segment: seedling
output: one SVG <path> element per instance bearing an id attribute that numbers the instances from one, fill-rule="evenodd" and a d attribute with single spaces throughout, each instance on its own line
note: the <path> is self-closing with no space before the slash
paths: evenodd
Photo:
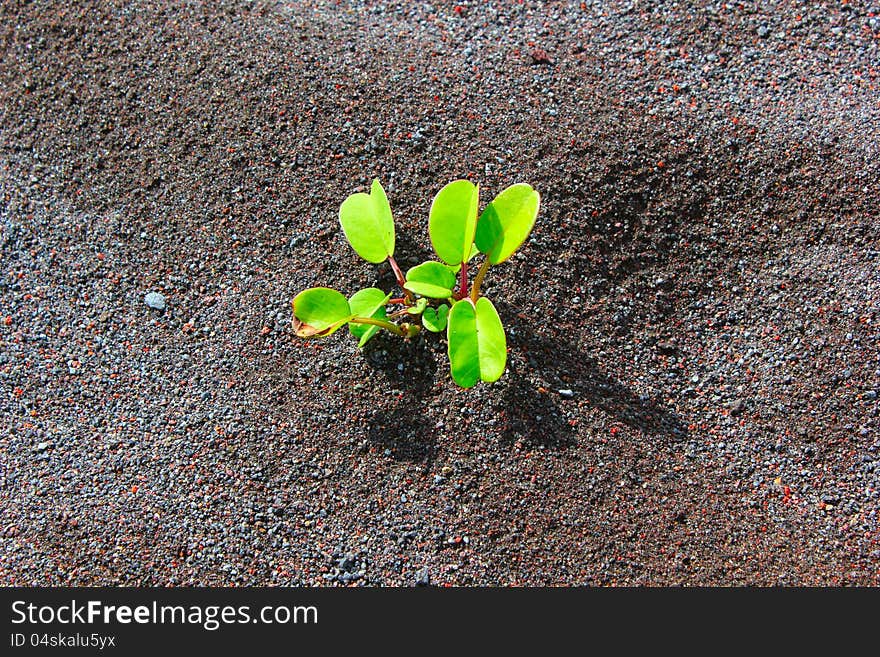
<path id="1" fill-rule="evenodd" d="M 299 337 L 325 337 L 347 325 L 361 348 L 382 329 L 407 339 L 414 337 L 423 328 L 436 334 L 445 330 L 452 378 L 461 387 L 470 388 L 480 381 L 492 383 L 502 377 L 506 364 L 506 337 L 502 323 L 492 302 L 480 294 L 482 283 L 490 266 L 503 263 L 525 242 L 533 227 L 539 210 L 540 196 L 531 186 L 522 183 L 513 185 L 502 191 L 479 215 L 479 187 L 467 180 L 458 180 L 444 186 L 432 201 L 428 223 L 430 241 L 440 261 L 428 261 L 411 268 L 404 275 L 394 258 L 395 230 L 392 212 L 385 192 L 378 180 L 374 180 L 369 193 L 357 193 L 348 197 L 340 206 L 339 219 L 345 236 L 355 252 L 370 263 L 389 262 L 400 289 L 399 296 L 371 287 L 359 291 L 347 299 L 341 292 L 323 287 L 309 288 L 293 298 L 293 329 Z M 473 281 L 469 279 L 470 261 L 481 253 L 484 259 Z"/>

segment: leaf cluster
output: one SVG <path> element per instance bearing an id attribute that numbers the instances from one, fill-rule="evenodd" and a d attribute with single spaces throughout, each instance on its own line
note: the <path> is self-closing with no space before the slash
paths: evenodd
<path id="1" fill-rule="evenodd" d="M 347 325 L 361 348 L 382 329 L 409 339 L 423 329 L 436 333 L 446 332 L 448 353 L 453 380 L 461 387 L 470 388 L 479 381 L 494 382 L 502 376 L 506 365 L 506 334 L 493 302 L 479 293 L 488 268 L 509 259 L 526 240 L 535 223 L 540 205 L 540 194 L 527 184 L 515 184 L 502 191 L 479 214 L 479 186 L 467 180 L 456 180 L 443 187 L 434 198 L 429 211 L 428 226 L 430 241 L 439 259 L 425 262 L 411 268 L 404 275 L 394 259 L 396 233 L 393 216 L 387 196 L 378 180 L 374 180 L 368 193 L 351 194 L 340 206 L 339 221 L 348 242 L 359 256 L 371 263 L 389 262 L 396 275 L 400 297 L 373 287 L 360 290 L 348 298 L 332 288 L 316 287 L 300 292 L 292 301 L 294 332 L 301 337 L 325 337 Z M 469 278 L 470 262 L 483 253 L 482 264 L 472 282 Z"/>

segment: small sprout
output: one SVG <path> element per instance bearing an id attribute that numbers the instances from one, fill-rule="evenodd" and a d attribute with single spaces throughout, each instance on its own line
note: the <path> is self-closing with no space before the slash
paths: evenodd
<path id="1" fill-rule="evenodd" d="M 409 314 L 416 315 L 420 315 L 426 310 L 427 304 L 427 298 L 419 298 L 412 307 L 407 308 L 406 311 Z"/>
<path id="2" fill-rule="evenodd" d="M 446 299 L 452 296 L 456 281 L 456 276 L 452 269 L 442 263 L 429 261 L 411 268 L 407 273 L 404 288 L 420 296 L 441 299 Z"/>
<path id="3" fill-rule="evenodd" d="M 363 193 L 352 194 L 342 203 L 339 213 L 339 220 L 347 240 L 360 257 L 369 262 L 378 264 L 393 256 L 395 245 L 395 231 L 392 213 L 386 194 L 378 180 L 374 180 L 369 194 Z"/>
<path id="4" fill-rule="evenodd" d="M 447 329 L 448 351 L 452 376 L 455 382 L 463 388 L 472 387 L 479 380 L 490 383 L 499 379 L 503 373 L 506 365 L 506 339 L 503 326 L 494 306 L 487 298 L 482 297 L 475 304 L 468 298 L 456 302 L 449 313 Z"/>
<path id="5" fill-rule="evenodd" d="M 303 337 L 324 337 L 330 335 L 348 322 L 352 315 L 349 303 L 340 292 L 327 288 L 318 287 L 305 290 L 296 296 L 292 302 L 294 319 L 293 324 L 296 335 Z"/>
<path id="6" fill-rule="evenodd" d="M 387 314 L 385 305 L 392 296 L 377 288 L 366 288 L 352 295 L 348 301 L 353 316 L 380 319 L 385 319 Z M 358 347 L 361 348 L 380 330 L 380 326 L 373 324 L 349 323 L 349 329 L 352 334 L 359 339 Z"/>
<path id="7" fill-rule="evenodd" d="M 424 327 L 429 331 L 436 333 L 444 331 L 447 325 L 447 320 L 449 312 L 449 306 L 446 304 L 441 304 L 436 310 L 430 307 L 425 309 L 422 315 L 422 322 Z"/>
<path id="8" fill-rule="evenodd" d="M 524 243 L 533 228 L 540 205 L 539 193 L 526 184 L 516 184 L 502 191 L 479 215 L 479 187 L 467 180 L 457 180 L 443 187 L 433 200 L 428 217 L 429 234 L 433 247 L 442 262 L 428 261 L 412 268 L 404 276 L 394 259 L 395 232 L 390 205 L 379 181 L 374 180 L 370 193 L 356 193 L 346 199 L 339 210 L 340 222 L 347 239 L 357 253 L 368 262 L 379 263 L 388 260 L 402 294 L 393 295 L 378 288 L 360 290 L 348 299 L 333 289 L 318 287 L 302 291 L 293 300 L 293 329 L 299 337 L 323 337 L 331 334 L 347 323 L 362 348 L 381 328 L 406 339 L 416 336 L 423 327 L 433 333 L 446 332 L 452 379 L 461 387 L 470 388 L 480 381 L 495 382 L 504 374 L 507 357 L 506 335 L 498 313 L 490 300 L 480 296 L 481 284 L 490 266 L 504 262 Z M 468 278 L 469 262 L 480 252 L 485 256 L 471 287 Z M 434 308 L 428 305 L 428 299 L 450 300 Z"/>

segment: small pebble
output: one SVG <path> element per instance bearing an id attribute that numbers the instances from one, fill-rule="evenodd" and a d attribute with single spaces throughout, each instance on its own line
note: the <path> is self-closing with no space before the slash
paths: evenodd
<path id="1" fill-rule="evenodd" d="M 147 306 L 153 309 L 161 311 L 165 309 L 166 305 L 166 299 L 161 293 L 155 292 L 150 292 L 145 295 L 144 301 Z"/>

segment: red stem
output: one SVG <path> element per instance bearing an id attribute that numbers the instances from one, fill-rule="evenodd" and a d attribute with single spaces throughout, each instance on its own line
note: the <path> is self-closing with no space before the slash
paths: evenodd
<path id="1" fill-rule="evenodd" d="M 405 298 L 404 303 L 411 304 L 413 298 L 411 292 L 405 289 L 404 287 L 406 280 L 401 270 L 392 255 L 388 255 L 388 260 L 396 277 L 399 286 L 404 290 Z"/>
<path id="2" fill-rule="evenodd" d="M 398 284 L 403 287 L 405 280 L 403 274 L 395 260 L 393 256 L 389 256 L 388 260 L 396 277 Z"/>
<path id="3" fill-rule="evenodd" d="M 465 260 L 462 264 L 460 272 L 460 277 L 459 298 L 465 298 L 468 294 L 468 264 Z"/>
<path id="4" fill-rule="evenodd" d="M 393 298 L 389 299 L 388 304 L 405 304 L 406 302 L 406 298 L 404 297 L 396 297 L 398 298 Z"/>

